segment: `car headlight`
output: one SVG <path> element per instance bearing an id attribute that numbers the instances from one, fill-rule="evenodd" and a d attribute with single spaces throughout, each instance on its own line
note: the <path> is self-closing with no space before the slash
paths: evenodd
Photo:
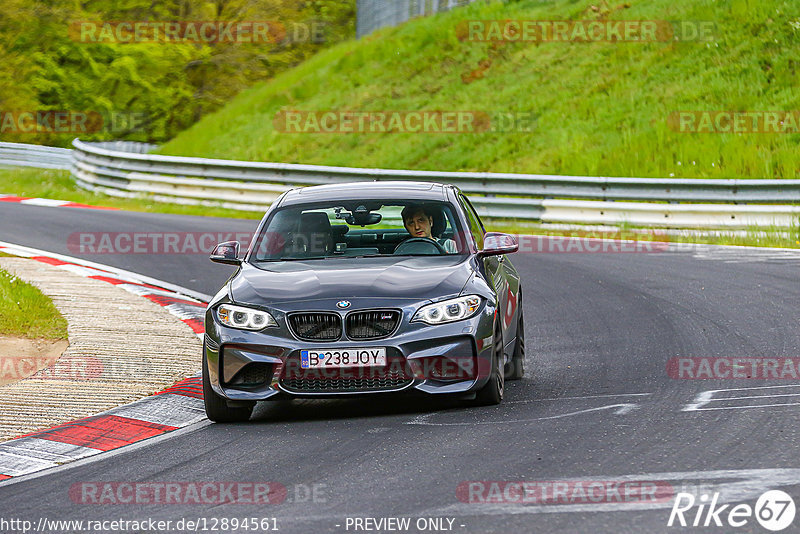
<path id="1" fill-rule="evenodd" d="M 468 318 L 474 315 L 480 307 L 481 301 L 481 297 L 474 295 L 468 295 L 439 302 L 421 307 L 417 312 L 411 322 L 419 321 L 431 325 L 443 324 Z"/>
<path id="2" fill-rule="evenodd" d="M 234 328 L 248 330 L 259 330 L 271 326 L 277 326 L 276 320 L 269 313 L 260 310 L 227 304 L 223 304 L 217 308 L 216 313 L 220 322 L 225 325 Z"/>

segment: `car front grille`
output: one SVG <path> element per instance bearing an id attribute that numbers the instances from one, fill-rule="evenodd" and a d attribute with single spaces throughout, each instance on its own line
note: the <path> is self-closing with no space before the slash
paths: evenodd
<path id="1" fill-rule="evenodd" d="M 281 381 L 281 385 L 287 390 L 293 392 L 302 393 L 306 392 L 311 393 L 363 392 L 399 389 L 411 383 L 411 379 L 400 377 L 386 377 L 382 378 L 351 378 L 329 379 L 286 379 Z"/>
<path id="2" fill-rule="evenodd" d="M 302 393 L 321 393 L 364 392 L 402 389 L 413 382 L 414 376 L 412 371 L 403 357 L 398 355 L 387 355 L 387 365 L 378 367 L 358 367 L 315 369 L 302 369 L 299 356 L 294 356 L 287 361 L 280 380 L 280 385 L 289 392 Z"/>
<path id="3" fill-rule="evenodd" d="M 401 313 L 396 310 L 368 310 L 349 313 L 345 320 L 345 326 L 347 337 L 354 340 L 375 340 L 390 336 L 396 330 L 401 318 Z M 288 319 L 289 325 L 293 332 L 299 339 L 313 341 L 336 341 L 342 336 L 342 321 L 339 314 L 327 312 L 301 312 L 289 314 Z"/>
<path id="4" fill-rule="evenodd" d="M 348 338 L 356 340 L 367 340 L 378 339 L 390 336 L 397 326 L 401 316 L 399 312 L 394 310 L 373 310 L 371 311 L 364 311 L 354 312 L 348 315 L 346 319 L 346 333 Z"/>
<path id="5" fill-rule="evenodd" d="M 300 339 L 314 341 L 332 341 L 337 340 L 341 337 L 342 329 L 341 319 L 339 315 L 335 313 L 314 312 L 312 313 L 296 313 L 288 316 L 289 325 L 295 335 Z"/>

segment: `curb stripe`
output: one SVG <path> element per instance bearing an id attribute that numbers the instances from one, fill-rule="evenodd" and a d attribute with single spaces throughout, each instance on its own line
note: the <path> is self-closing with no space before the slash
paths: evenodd
<path id="1" fill-rule="evenodd" d="M 59 464 L 50 460 L 41 459 L 25 450 L 18 451 L 0 450 L 0 463 L 2 463 L 0 470 L 5 475 L 11 478 L 28 474 L 52 467 L 54 467 Z M 100 450 L 93 453 L 99 454 Z"/>
<path id="2" fill-rule="evenodd" d="M 182 321 L 192 328 L 195 333 L 200 334 L 205 334 L 204 325 L 204 321 L 197 319 L 191 318 L 189 319 L 185 319 Z"/>
<path id="3" fill-rule="evenodd" d="M 202 390 L 186 390 L 180 389 L 182 390 L 172 390 L 168 392 L 170 394 L 199 399 L 203 399 L 203 394 Z"/>
<path id="4" fill-rule="evenodd" d="M 83 419 L 27 436 L 106 451 L 114 449 L 179 428 L 112 415 L 100 415 Z"/>
<path id="5" fill-rule="evenodd" d="M 119 208 L 103 206 L 96 206 L 78 203 L 72 202 L 68 202 L 61 207 L 78 208 L 88 209 L 109 210 L 115 210 L 117 211 L 121 209 Z"/>
<path id="6" fill-rule="evenodd" d="M 153 294 L 151 295 L 145 295 L 145 298 L 147 298 L 155 303 L 165 307 L 172 304 L 182 304 L 191 306 L 196 307 L 202 307 L 195 302 L 181 298 L 171 297 L 173 296 L 157 295 Z M 205 305 L 202 305 L 203 311 L 205 311 Z"/>
<path id="7" fill-rule="evenodd" d="M 33 259 L 37 261 L 55 266 L 67 265 L 67 262 L 52 258 L 44 256 L 34 256 L 29 259 Z"/>
<path id="8" fill-rule="evenodd" d="M 173 431 L 205 419 L 201 378 L 195 376 L 183 380 L 153 395 L 113 409 L 103 413 L 28 434 L 0 443 L 0 482 L 61 465 L 68 462 L 102 453 Z M 20 249 L 5 244 L 0 250 L 10 254 L 33 259 L 90 278 L 112 284 L 154 302 L 189 326 L 201 339 L 204 333 L 204 321 L 206 302 L 144 281 L 134 281 L 138 274 L 113 272 L 114 268 L 98 264 L 88 266 L 70 261 L 70 257 L 58 255 L 48 256 L 46 251 L 31 249 Z M 22 197 L 0 197 L 0 201 L 16 201 Z M 126 280 L 120 277 L 132 277 Z"/>
<path id="9" fill-rule="evenodd" d="M 69 201 L 52 199 L 24 197 L 13 195 L 0 195 L 0 202 L 10 202 L 36 206 L 41 207 L 56 207 L 77 208 L 88 209 L 111 210 L 119 210 L 120 208 L 101 206 L 96 206 Z"/>
<path id="10" fill-rule="evenodd" d="M 170 394 L 164 394 L 145 398 L 132 404 L 111 410 L 108 414 L 169 427 L 181 428 L 200 421 L 204 420 L 206 416 L 203 401 L 197 398 L 182 395 Z"/>
<path id="11" fill-rule="evenodd" d="M 200 399 L 202 399 L 202 389 L 173 389 L 158 394 L 162 395 L 165 394 L 170 394 L 189 397 Z"/>
<path id="12" fill-rule="evenodd" d="M 106 282 L 115 285 L 129 284 L 132 285 L 138 285 L 142 287 L 153 289 L 161 291 L 164 289 L 150 284 L 127 281 L 117 278 L 101 275 L 93 275 L 88 278 L 90 278 Z M 192 302 L 192 304 L 197 304 L 196 302 Z"/>
<path id="13" fill-rule="evenodd" d="M 91 274 L 101 274 L 111 276 L 134 283 L 145 284 L 149 287 L 168 290 L 173 294 L 185 298 L 195 299 L 199 302 L 205 303 L 214 297 L 190 289 L 136 273 L 111 266 L 77 258 L 7 242 L 0 241 L 0 251 L 22 257 L 45 256 L 62 260 L 78 266 L 94 269 L 98 271 Z"/>
<path id="14" fill-rule="evenodd" d="M 100 454 L 100 450 L 36 438 L 27 437 L 15 440 L 10 445 L 3 443 L 0 447 L 0 458 L 3 474 L 10 478 L 31 473 L 77 460 Z"/>
<path id="15" fill-rule="evenodd" d="M 33 205 L 45 207 L 61 207 L 68 203 L 68 201 L 58 200 L 39 198 L 31 198 L 20 201 L 22 203 L 28 205 Z"/>
<path id="16" fill-rule="evenodd" d="M 181 381 L 166 389 L 155 394 L 156 395 L 167 394 L 171 393 L 176 394 L 182 394 L 179 392 L 188 392 L 195 393 L 199 392 L 201 396 L 198 398 L 202 398 L 202 388 L 201 377 L 193 377 Z M 191 397 L 195 395 L 187 395 Z"/>
<path id="17" fill-rule="evenodd" d="M 184 380 L 162 391 L 155 394 L 156 395 L 172 394 L 189 397 L 202 400 L 203 398 L 203 393 L 202 389 L 201 378 L 197 377 Z"/>

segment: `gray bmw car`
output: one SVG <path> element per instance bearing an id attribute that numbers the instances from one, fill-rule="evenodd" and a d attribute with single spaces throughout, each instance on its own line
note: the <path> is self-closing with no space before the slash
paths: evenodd
<path id="1" fill-rule="evenodd" d="M 283 194 L 266 212 L 242 260 L 237 242 L 217 244 L 210 259 L 239 268 L 208 305 L 205 318 L 203 381 L 206 414 L 213 422 L 247 421 L 257 401 L 296 397 L 333 397 L 380 394 L 455 395 L 477 405 L 499 404 L 503 399 L 505 379 L 521 379 L 525 360 L 521 277 L 505 255 L 519 250 L 514 236 L 486 231 L 467 197 L 455 186 L 420 182 L 364 182 L 293 189 Z"/>

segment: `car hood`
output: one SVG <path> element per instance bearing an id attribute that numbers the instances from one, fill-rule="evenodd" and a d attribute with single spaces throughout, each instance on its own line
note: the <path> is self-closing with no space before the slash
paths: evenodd
<path id="1" fill-rule="evenodd" d="M 339 258 L 322 260 L 263 263 L 256 266 L 244 263 L 240 272 L 231 282 L 231 294 L 235 302 L 256 304 L 318 299 L 373 298 L 394 298 L 408 300 L 424 300 L 456 294 L 460 292 L 474 272 L 470 264 L 464 256 L 420 256 L 416 257 L 394 257 L 349 259 Z"/>

